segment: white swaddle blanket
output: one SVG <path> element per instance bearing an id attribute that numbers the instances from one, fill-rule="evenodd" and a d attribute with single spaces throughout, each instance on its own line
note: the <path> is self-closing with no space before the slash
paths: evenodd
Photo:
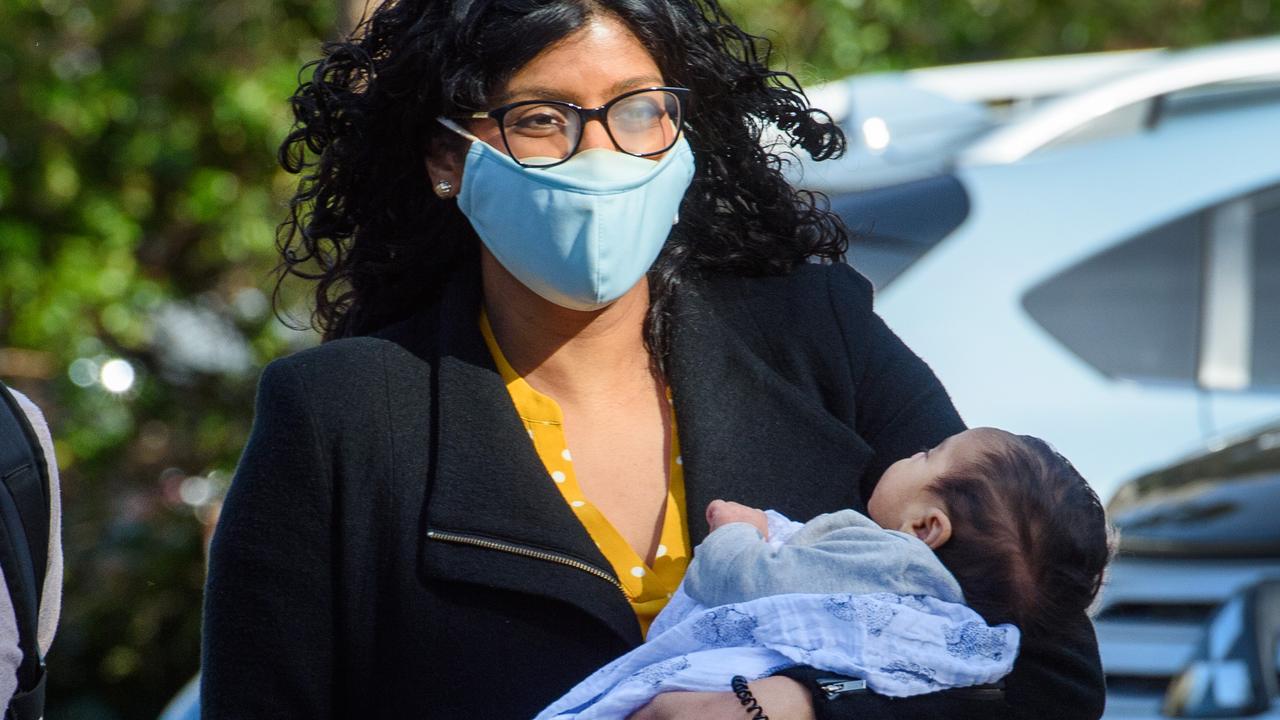
<path id="1" fill-rule="evenodd" d="M 888 594 L 785 594 L 711 608 L 702 607 L 685 593 L 682 585 L 651 627 L 648 641 L 589 676 L 537 716 L 537 720 L 556 718 L 624 718 L 661 693 L 671 691 L 726 691 L 734 674 L 754 680 L 793 666 L 805 665 L 865 680 L 871 689 L 883 695 L 900 697 L 992 682 L 1011 672 L 1021 635 L 1014 625 L 988 626 L 976 612 L 964 606 L 925 596 Z M 771 516 L 771 540 L 784 541 L 787 533 L 775 534 Z"/>

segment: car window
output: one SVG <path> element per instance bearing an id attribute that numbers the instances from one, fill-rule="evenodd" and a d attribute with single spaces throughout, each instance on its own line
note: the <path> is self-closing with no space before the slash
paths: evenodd
<path id="1" fill-rule="evenodd" d="M 1254 219 L 1253 254 L 1253 340 L 1251 356 L 1252 385 L 1280 388 L 1280 188 L 1259 196 Z"/>
<path id="2" fill-rule="evenodd" d="M 1280 389 L 1280 282 L 1280 186 L 1242 195 L 1135 236 L 1054 275 L 1029 290 L 1022 303 L 1032 318 L 1077 356 L 1108 376 L 1132 380 L 1198 384 L 1211 390 Z"/>
<path id="3" fill-rule="evenodd" d="M 1202 279 L 1203 221 L 1199 213 L 1148 231 L 1065 270 L 1038 284 L 1024 296 L 1023 306 L 1033 319 L 1075 354 L 1106 375 L 1127 379 L 1187 382 L 1195 381 Z"/>
<path id="4" fill-rule="evenodd" d="M 831 197 L 831 208 L 844 222 L 850 231 L 849 263 L 869 278 L 877 290 L 883 289 L 918 259 L 956 229 L 969 214 L 970 204 L 967 192 L 955 177 L 944 175 L 877 189 L 839 195 Z"/>

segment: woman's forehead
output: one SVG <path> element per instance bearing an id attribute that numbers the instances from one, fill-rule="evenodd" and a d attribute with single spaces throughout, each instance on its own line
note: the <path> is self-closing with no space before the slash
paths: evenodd
<path id="1" fill-rule="evenodd" d="M 586 25 L 543 51 L 514 73 L 491 103 L 497 105 L 527 99 L 560 99 L 586 106 L 600 105 L 619 94 L 636 88 L 663 84 L 664 80 L 656 61 L 632 31 L 616 17 L 598 14 L 589 19 Z"/>

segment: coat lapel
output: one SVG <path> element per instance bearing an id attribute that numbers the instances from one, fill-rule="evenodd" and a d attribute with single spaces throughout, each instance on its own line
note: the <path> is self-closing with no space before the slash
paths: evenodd
<path id="1" fill-rule="evenodd" d="M 638 622 L 622 591 L 598 576 L 563 563 L 541 559 L 528 553 L 543 553 L 576 560 L 611 574 L 610 566 L 550 480 L 517 415 L 508 392 L 495 367 L 478 328 L 479 282 L 474 276 L 450 285 L 440 303 L 435 378 L 435 465 L 430 485 L 423 550 L 424 572 L 432 576 L 569 601 L 596 617 L 631 645 L 641 642 Z M 471 543 L 457 542 L 459 536 L 471 539 Z"/>
<path id="2" fill-rule="evenodd" d="M 708 534 L 704 514 L 707 503 L 718 497 L 756 507 L 771 508 L 800 521 L 838 509 L 863 507 L 856 488 L 873 451 L 854 431 L 827 412 L 818 398 L 810 397 L 782 378 L 730 327 L 695 289 L 687 289 L 678 297 L 669 374 L 676 411 L 685 471 L 687 508 L 691 541 L 698 544 Z"/>

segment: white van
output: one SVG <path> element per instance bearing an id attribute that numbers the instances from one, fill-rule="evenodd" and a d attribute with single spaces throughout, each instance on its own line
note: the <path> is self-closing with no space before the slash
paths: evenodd
<path id="1" fill-rule="evenodd" d="M 1147 53 L 1086 59 L 1075 77 L 1058 59 L 1054 87 L 1017 107 L 969 103 L 980 110 L 958 114 L 969 129 L 910 158 L 910 162 L 869 164 L 867 176 L 900 182 L 856 182 L 857 163 L 820 172 L 801 162 L 796 182 L 828 194 L 833 206 L 855 233 L 848 260 L 878 285 L 877 309 L 896 332 L 936 370 L 968 424 L 997 426 L 1046 438 L 1071 459 L 1106 500 L 1122 482 L 1150 468 L 1165 465 L 1211 439 L 1280 415 L 1280 44 L 1280 37 L 1175 53 Z M 889 153 L 895 141 L 895 123 L 867 126 L 876 109 L 847 115 L 854 157 L 868 155 L 869 139 Z M 906 142 L 931 135 L 918 127 L 896 134 Z"/>

